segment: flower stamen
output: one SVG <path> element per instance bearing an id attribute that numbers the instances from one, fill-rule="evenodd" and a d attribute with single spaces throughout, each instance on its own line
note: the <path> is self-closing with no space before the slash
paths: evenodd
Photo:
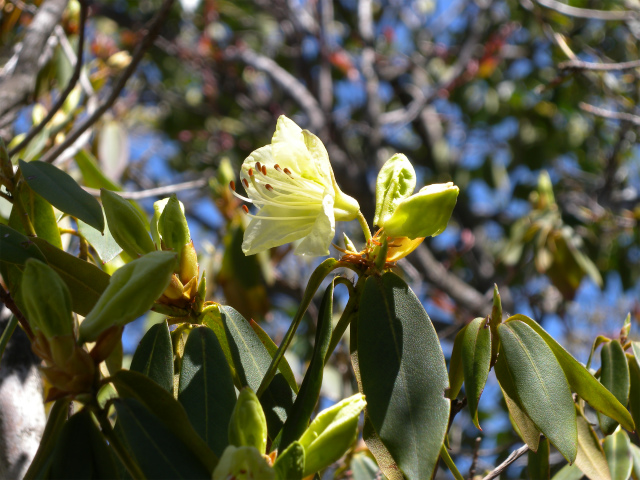
<path id="1" fill-rule="evenodd" d="M 230 184 L 229 185 L 232 191 L 235 191 L 236 190 L 235 183 L 234 181 L 230 181 Z"/>
<path id="2" fill-rule="evenodd" d="M 249 215 L 249 210 L 247 206 L 246 205 L 242 205 L 242 208 L 245 213 L 245 214 Z"/>

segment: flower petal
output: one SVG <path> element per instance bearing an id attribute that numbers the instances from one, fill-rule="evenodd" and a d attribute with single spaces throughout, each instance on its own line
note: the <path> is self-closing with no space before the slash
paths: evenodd
<path id="1" fill-rule="evenodd" d="M 311 160 L 300 126 L 282 114 L 278 119 L 275 132 L 272 139 L 272 151 L 275 162 L 279 164 L 282 168 L 287 168 L 293 172 L 311 179 L 318 178 L 317 170 Z"/>
<path id="2" fill-rule="evenodd" d="M 305 237 L 296 248 L 294 252 L 297 255 L 323 256 L 329 254 L 329 246 L 335 234 L 335 220 L 333 210 L 334 199 L 332 195 L 327 193 L 323 200 L 322 206 L 323 208 L 316 218 L 311 231 Z"/>
<path id="3" fill-rule="evenodd" d="M 313 213 L 304 211 L 284 212 L 282 208 L 276 207 L 266 206 L 259 210 L 260 217 L 275 217 L 280 218 L 288 216 L 297 217 L 297 219 L 289 219 L 285 220 L 266 218 L 253 218 L 247 227 L 244 234 L 242 248 L 243 252 L 247 256 L 300 239 L 307 235 L 312 231 L 317 216 Z M 306 218 L 299 218 L 304 215 Z"/>
<path id="4" fill-rule="evenodd" d="M 317 172 L 317 175 L 321 178 L 322 182 L 325 186 L 333 184 L 333 175 L 327 151 L 321 140 L 315 135 L 307 130 L 303 130 L 302 132 L 305 144 L 308 150 L 308 153 L 312 160 Z"/>

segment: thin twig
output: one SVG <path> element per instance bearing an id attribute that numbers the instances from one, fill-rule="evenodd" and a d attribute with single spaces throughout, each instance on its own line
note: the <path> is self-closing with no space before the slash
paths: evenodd
<path id="1" fill-rule="evenodd" d="M 0 300 L 13 314 L 17 318 L 25 332 L 30 339 L 35 338 L 26 318 L 15 303 L 13 299 L 9 293 L 0 284 Z"/>
<path id="2" fill-rule="evenodd" d="M 475 440 L 472 461 L 469 471 L 469 480 L 473 480 L 476 472 L 479 455 L 479 449 L 482 439 L 479 435 Z"/>
<path id="3" fill-rule="evenodd" d="M 565 15 L 578 18 L 593 19 L 607 21 L 625 21 L 637 19 L 640 12 L 630 11 L 609 11 L 589 9 L 574 7 L 555 0 L 536 0 L 540 5 Z"/>
<path id="4" fill-rule="evenodd" d="M 583 102 L 579 103 L 579 108 L 584 111 L 600 117 L 628 122 L 640 126 L 640 116 L 635 115 L 630 113 L 622 112 L 618 112 L 606 110 Z"/>
<path id="5" fill-rule="evenodd" d="M 41 161 L 52 163 L 65 149 L 69 147 L 92 125 L 112 106 L 129 79 L 137 68 L 145 53 L 153 43 L 175 0 L 165 0 L 161 7 L 152 20 L 150 24 L 147 32 L 142 41 L 137 48 L 128 67 L 118 79 L 109 96 L 91 115 L 69 133 L 63 142 L 47 152 L 41 159 Z"/>
<path id="6" fill-rule="evenodd" d="M 574 59 L 574 60 L 563 62 L 558 65 L 558 68 L 562 70 L 566 69 L 579 70 L 609 71 L 627 70 L 628 69 L 640 68 L 640 60 L 615 63 L 607 63 L 587 62 Z"/>
<path id="7" fill-rule="evenodd" d="M 140 191 L 128 192 L 117 192 L 119 196 L 126 199 L 133 200 L 137 200 L 156 196 L 160 196 L 191 189 L 196 189 L 201 188 L 207 185 L 209 179 L 203 178 L 197 180 L 185 182 L 177 184 L 163 186 Z M 86 191 L 95 197 L 100 197 L 100 191 L 101 190 L 87 187 L 83 187 L 85 191 Z"/>
<path id="8" fill-rule="evenodd" d="M 85 25 L 88 13 L 88 8 L 86 0 L 80 0 L 80 6 L 81 8 L 80 15 L 78 49 L 76 64 L 72 75 L 65 89 L 60 95 L 56 102 L 51 108 L 43 120 L 37 125 L 30 129 L 23 140 L 17 145 L 9 151 L 9 155 L 13 156 L 25 147 L 34 138 L 40 133 L 63 105 L 69 95 L 73 90 L 79 78 L 83 64 L 83 55 L 85 35 Z"/>
<path id="9" fill-rule="evenodd" d="M 516 460 L 523 455 L 528 452 L 529 448 L 526 444 L 525 445 L 511 453 L 504 462 L 497 467 L 488 474 L 481 480 L 491 480 L 498 477 L 504 470 Z"/>

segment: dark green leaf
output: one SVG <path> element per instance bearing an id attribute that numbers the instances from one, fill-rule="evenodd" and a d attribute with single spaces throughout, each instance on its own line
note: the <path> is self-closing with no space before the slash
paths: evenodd
<path id="1" fill-rule="evenodd" d="M 360 305 L 357 341 L 359 367 L 363 393 L 367 399 L 367 413 L 375 430 L 402 472 L 409 478 L 421 479 L 430 477 L 435 469 L 448 424 L 450 401 L 444 397 L 448 384 L 446 366 L 438 338 L 431 322 L 421 303 L 405 282 L 393 273 L 387 273 L 380 277 L 369 277 L 366 281 Z"/>
<path id="2" fill-rule="evenodd" d="M 631 443 L 627 433 L 621 429 L 615 433 L 605 438 L 603 443 L 603 447 L 607 460 L 612 479 L 617 480 L 625 480 L 630 477 L 633 465 L 633 460 L 631 450 Z"/>
<path id="3" fill-rule="evenodd" d="M 230 349 L 220 311 L 220 305 L 215 304 L 205 307 L 198 318 L 198 322 L 208 327 L 215 333 L 225 357 L 227 363 L 230 369 L 236 388 L 241 389 L 243 386 L 239 378 L 235 369 L 234 362 Z"/>
<path id="4" fill-rule="evenodd" d="M 44 255 L 48 264 L 58 273 L 69 289 L 71 296 L 73 310 L 79 314 L 86 316 L 94 306 L 98 299 L 109 283 L 110 276 L 99 268 L 94 265 L 58 249 L 39 237 L 31 239 Z"/>
<path id="5" fill-rule="evenodd" d="M 229 368 L 226 359 L 216 336 L 212 330 L 206 327 L 200 327 L 190 331 L 184 350 L 180 375 L 178 400 L 184 407 L 191 422 L 195 429 L 217 455 L 221 456 L 228 443 L 228 426 L 236 401 L 235 389 Z"/>
<path id="6" fill-rule="evenodd" d="M 487 323 L 487 319 L 480 317 L 474 320 L 467 326 L 462 343 L 462 359 L 466 393 L 471 417 L 476 427 L 479 428 L 477 406 L 488 377 L 492 352 L 491 339 L 491 332 Z"/>
<path id="7" fill-rule="evenodd" d="M 252 319 L 249 320 L 251 326 L 271 356 L 273 357 L 277 351 L 278 347 L 268 335 L 261 327 L 259 324 Z M 283 375 L 294 392 L 294 393 L 298 394 L 299 388 L 292 370 L 285 356 L 280 361 L 278 368 L 279 372 Z"/>
<path id="8" fill-rule="evenodd" d="M 454 399 L 457 397 L 462 387 L 464 379 L 464 373 L 462 359 L 462 351 L 463 341 L 467 326 L 465 326 L 456 335 L 453 346 L 449 364 L 449 371 L 448 375 L 450 387 L 446 394 L 447 398 Z"/>
<path id="9" fill-rule="evenodd" d="M 258 389 L 271 362 L 272 358 L 246 319 L 231 307 L 225 306 L 220 309 L 226 336 L 235 369 L 242 386 L 249 386 L 254 392 Z M 284 377 L 281 373 L 277 373 L 260 399 L 266 416 L 270 438 L 274 438 L 285 423 L 296 396 Z"/>
<path id="10" fill-rule="evenodd" d="M 102 232 L 105 225 L 102 209 L 98 201 L 85 191 L 66 173 L 51 164 L 38 161 L 26 162 L 20 160 L 19 165 L 26 182 L 32 189 L 61 211 L 82 220 Z"/>
<path id="11" fill-rule="evenodd" d="M 66 422 L 69 410 L 69 400 L 65 399 L 60 399 L 55 402 L 52 407 L 43 433 L 41 438 L 39 447 L 28 470 L 25 475 L 25 480 L 40 479 L 47 478 L 53 457 L 53 452 L 59 440 L 61 432 Z"/>
<path id="12" fill-rule="evenodd" d="M 574 358 L 557 342 L 533 320 L 523 315 L 514 315 L 509 319 L 519 320 L 525 323 L 540 335 L 553 352 L 561 366 L 570 385 L 578 395 L 589 403 L 592 408 L 616 420 L 625 428 L 630 431 L 634 430 L 633 420 L 625 407 L 581 364 Z"/>
<path id="13" fill-rule="evenodd" d="M 115 461 L 104 438 L 96 426 L 89 411 L 85 409 L 74 415 L 67 421 L 57 443 L 51 467 L 50 478 L 67 480 L 76 479 L 80 480 L 91 479 L 112 479 L 117 477 Z"/>
<path id="14" fill-rule="evenodd" d="M 169 393 L 157 384 L 145 376 L 137 372 L 122 370 L 111 377 L 111 381 L 122 398 L 132 398 L 137 400 L 148 410 L 160 419 L 167 429 L 171 431 L 206 467 L 208 471 L 212 472 L 218 461 L 217 457 L 192 427 L 187 414 L 181 404 Z"/>
<path id="15" fill-rule="evenodd" d="M 198 457 L 155 415 L 148 410 L 136 398 L 122 398 L 114 401 L 119 426 L 124 436 L 130 450 L 142 470 L 148 478 L 177 479 L 211 479 L 211 473 L 205 465 L 199 461 Z"/>
<path id="16" fill-rule="evenodd" d="M 492 312 L 490 318 L 490 324 L 492 343 L 491 363 L 492 365 L 496 362 L 499 349 L 499 336 L 497 331 L 498 327 L 502 322 L 502 309 L 501 298 L 499 293 L 497 284 L 494 284 L 493 301 Z"/>
<path id="17" fill-rule="evenodd" d="M 582 414 L 578 411 L 577 419 L 578 437 L 578 452 L 575 463 L 586 476 L 591 480 L 611 480 L 611 476 L 605 455 L 599 440 L 594 430 Z"/>
<path id="18" fill-rule="evenodd" d="M 630 380 L 629 403 L 629 410 L 636 425 L 640 425 L 640 366 L 637 357 L 627 355 L 628 364 L 629 368 Z"/>
<path id="19" fill-rule="evenodd" d="M 618 340 L 614 340 L 603 345 L 601 351 L 601 374 L 600 381 L 615 397 L 622 405 L 626 405 L 629 397 L 630 383 L 628 363 L 622 346 Z M 601 430 L 605 435 L 609 435 L 613 433 L 618 425 L 616 421 L 609 417 L 598 413 L 598 418 Z"/>
<path id="20" fill-rule="evenodd" d="M 549 443 L 548 439 L 544 438 L 540 442 L 537 453 L 529 450 L 528 455 L 528 465 L 527 467 L 529 479 L 534 480 L 539 480 L 548 479 L 550 476 L 549 451 Z"/>
<path id="21" fill-rule="evenodd" d="M 24 265 L 27 259 L 34 258 L 46 263 L 45 257 L 34 242 L 32 237 L 28 237 L 6 225 L 0 223 L 0 261 L 2 261 L 18 265 Z"/>
<path id="22" fill-rule="evenodd" d="M 538 450 L 540 438 L 540 432 L 531 419 L 528 417 L 518 399 L 515 386 L 510 373 L 507 367 L 504 355 L 498 357 L 494 370 L 502 391 L 509 413 L 510 420 L 515 431 L 520 437 L 529 447 L 534 452 Z"/>
<path id="23" fill-rule="evenodd" d="M 538 428 L 562 454 L 570 462 L 574 462 L 577 452 L 577 437 L 576 414 L 570 389 L 563 371 L 551 350 L 540 336 L 525 323 L 512 320 L 499 326 L 498 330 L 508 371 L 511 376 L 517 397 L 525 412 Z"/>
<path id="24" fill-rule="evenodd" d="M 174 384 L 173 353 L 171 338 L 167 322 L 166 320 L 162 322 L 152 326 L 145 334 L 141 340 L 133 356 L 129 370 L 139 372 L 150 378 L 167 391 L 173 395 Z"/>
<path id="25" fill-rule="evenodd" d="M 293 442 L 299 439 L 307 427 L 319 397 L 323 376 L 324 360 L 326 356 L 331 338 L 332 329 L 334 281 L 332 281 L 327 288 L 323 297 L 319 312 L 313 354 L 298 394 L 282 431 L 280 448 L 285 449 Z"/>
<path id="26" fill-rule="evenodd" d="M 274 466 L 279 480 L 302 480 L 304 471 L 305 461 L 305 452 L 303 447 L 299 442 L 295 441 L 278 456 Z"/>

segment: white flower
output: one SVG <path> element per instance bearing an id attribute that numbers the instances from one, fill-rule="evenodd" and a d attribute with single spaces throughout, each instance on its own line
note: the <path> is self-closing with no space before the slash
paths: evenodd
<path id="1" fill-rule="evenodd" d="M 329 254 L 328 248 L 335 234 L 335 221 L 346 221 L 355 219 L 359 211 L 359 206 L 356 200 L 344 194 L 336 184 L 326 149 L 318 137 L 301 128 L 285 116 L 279 116 L 272 143 L 255 151 L 244 160 L 240 176 L 249 198 L 235 195 L 259 208 L 256 214 L 247 213 L 251 220 L 245 231 L 242 248 L 245 255 L 252 255 L 274 247 L 298 240 L 303 240 L 297 245 L 294 254 L 320 256 Z"/>

